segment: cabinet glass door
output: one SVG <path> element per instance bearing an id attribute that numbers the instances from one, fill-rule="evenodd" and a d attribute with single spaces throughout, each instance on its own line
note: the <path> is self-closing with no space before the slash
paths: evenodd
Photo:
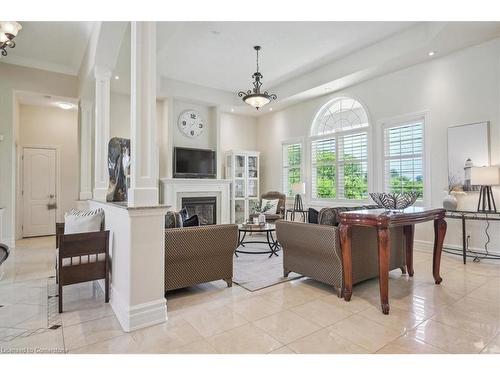
<path id="1" fill-rule="evenodd" d="M 245 198 L 245 180 L 243 179 L 235 179 L 234 186 L 234 190 L 235 198 Z"/>
<path id="2" fill-rule="evenodd" d="M 235 178 L 244 178 L 245 176 L 245 156 L 243 155 L 235 155 L 234 175 Z"/>
<path id="3" fill-rule="evenodd" d="M 258 176 L 258 158 L 255 156 L 249 156 L 248 159 L 248 177 L 251 178 L 257 178 Z"/>
<path id="4" fill-rule="evenodd" d="M 235 217 L 235 223 L 237 224 L 241 224 L 245 222 L 246 220 L 245 209 L 245 205 L 246 201 L 243 199 L 235 199 L 234 203 Z"/>
<path id="5" fill-rule="evenodd" d="M 250 179 L 252 180 L 248 180 L 248 190 L 247 188 L 249 198 L 257 198 L 258 196 L 258 180 L 254 179 Z"/>

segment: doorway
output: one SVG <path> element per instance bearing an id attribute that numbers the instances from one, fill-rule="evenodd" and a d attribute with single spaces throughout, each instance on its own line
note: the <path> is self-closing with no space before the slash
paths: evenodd
<path id="1" fill-rule="evenodd" d="M 56 212 L 56 149 L 48 148 L 24 147 L 22 158 L 23 171 L 22 188 L 23 213 L 22 218 L 22 231 L 23 237 L 29 237 L 49 235 L 55 234 Z"/>

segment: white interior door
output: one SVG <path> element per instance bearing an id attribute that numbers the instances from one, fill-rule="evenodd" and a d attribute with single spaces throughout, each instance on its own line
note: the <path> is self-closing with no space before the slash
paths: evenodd
<path id="1" fill-rule="evenodd" d="M 56 196 L 56 151 L 53 149 L 35 148 L 23 148 L 23 237 L 27 237 L 49 235 L 55 234 L 56 209 L 55 210 Z"/>

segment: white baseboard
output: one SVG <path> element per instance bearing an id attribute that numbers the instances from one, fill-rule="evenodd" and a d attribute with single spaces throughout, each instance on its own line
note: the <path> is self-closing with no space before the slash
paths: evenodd
<path id="1" fill-rule="evenodd" d="M 142 328 L 166 322 L 168 318 L 167 315 L 166 300 L 165 298 L 134 306 L 126 308 L 111 285 L 110 296 L 110 304 L 122 328 L 126 332 L 130 332 Z M 98 284 L 104 293 L 104 280 L 98 280 Z"/>
<path id="2" fill-rule="evenodd" d="M 110 303 L 120 324 L 125 332 L 130 332 L 138 329 L 163 323 L 167 321 L 167 316 L 166 299 L 164 298 L 133 306 L 127 307 L 121 300 L 115 290 L 111 287 Z"/>
<path id="3" fill-rule="evenodd" d="M 417 250 L 429 252 L 433 252 L 433 241 L 414 240 L 415 251 L 416 250 Z M 460 253 L 463 249 L 462 245 L 446 244 L 446 243 L 442 246 L 445 248 L 460 251 Z M 484 252 L 484 248 L 473 247 L 469 247 L 470 252 L 471 251 L 480 252 Z M 495 254 L 500 254 L 497 252 L 489 251 L 490 253 Z"/>

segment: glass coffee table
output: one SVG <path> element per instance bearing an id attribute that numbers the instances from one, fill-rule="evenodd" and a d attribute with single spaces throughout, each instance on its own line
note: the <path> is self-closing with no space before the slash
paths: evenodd
<path id="1" fill-rule="evenodd" d="M 249 224 L 242 224 L 238 225 L 239 233 L 238 247 L 235 251 L 235 255 L 238 256 L 238 253 L 251 254 L 270 254 L 269 257 L 274 256 L 280 256 L 276 253 L 282 248 L 279 243 L 273 234 L 276 230 L 274 224 L 266 223 L 265 225 Z M 270 250 L 268 251 L 250 251 L 240 250 L 240 248 L 245 248 L 247 244 L 267 244 Z M 248 233 L 266 233 L 266 241 L 249 240 L 245 240 Z"/>

